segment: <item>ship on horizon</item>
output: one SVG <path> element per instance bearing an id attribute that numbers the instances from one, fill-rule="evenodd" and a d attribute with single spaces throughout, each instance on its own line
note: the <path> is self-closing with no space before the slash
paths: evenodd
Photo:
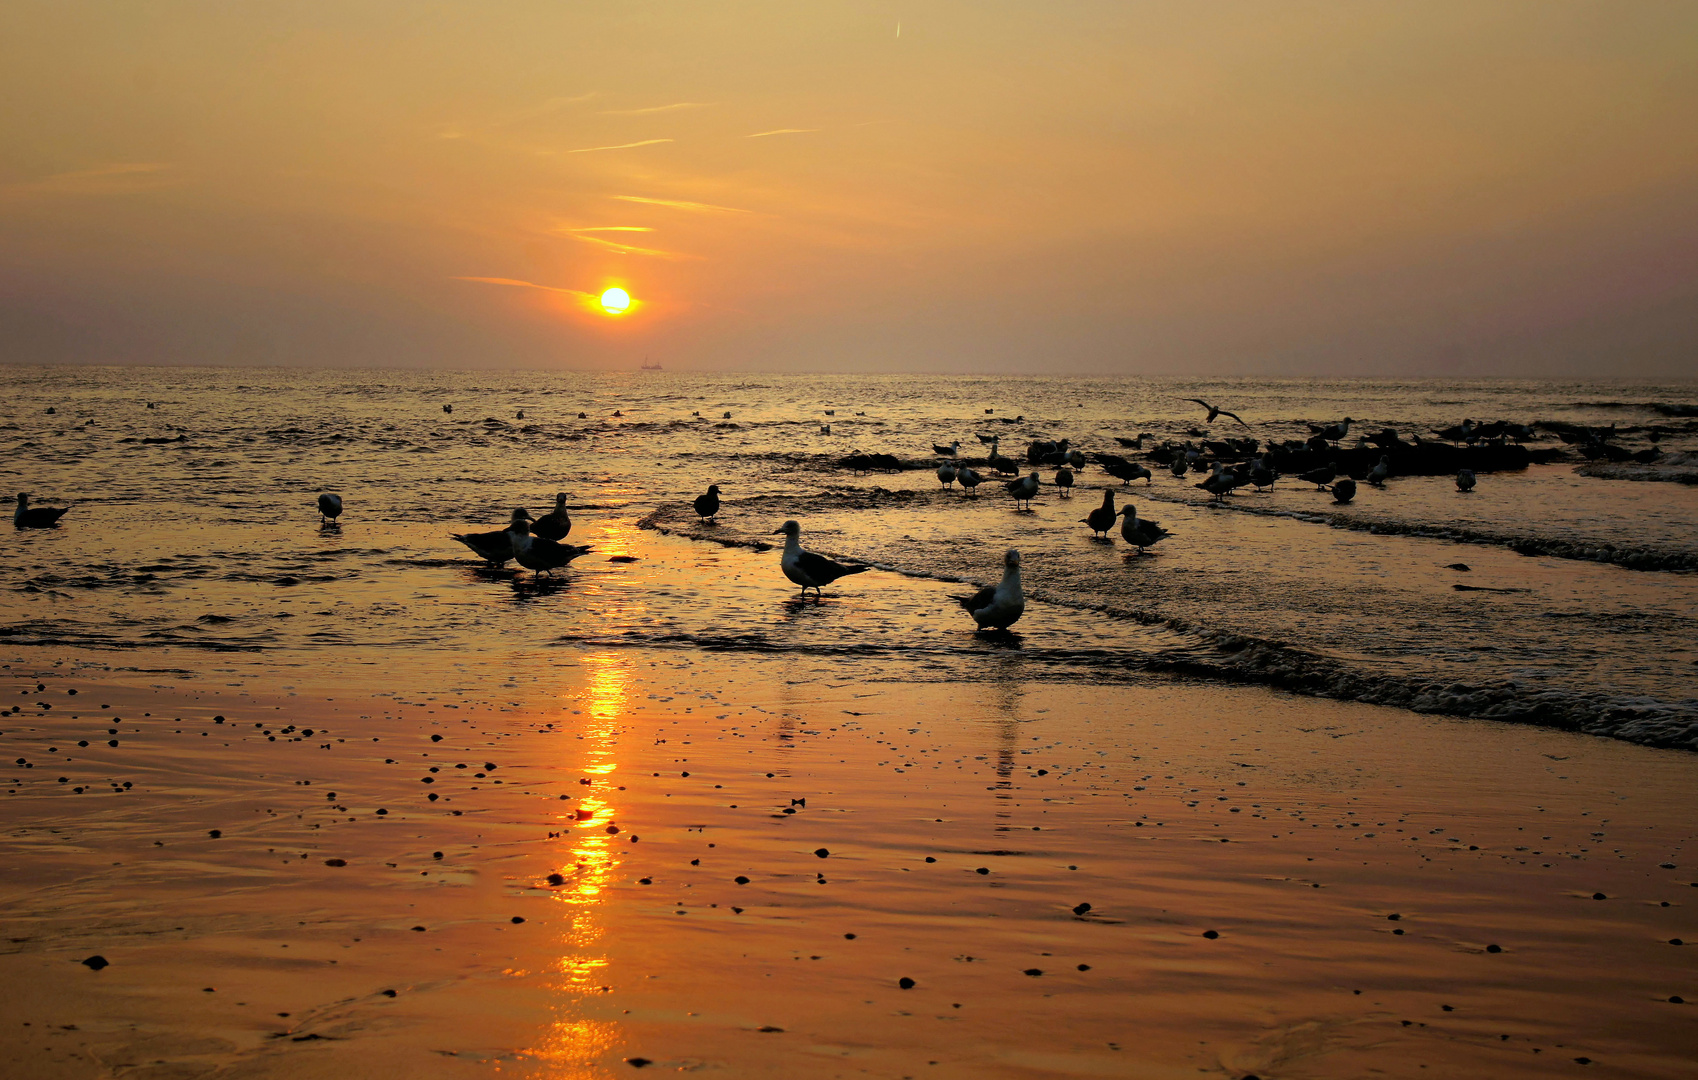
<path id="1" fill-rule="evenodd" d="M 646 357 L 644 363 L 641 365 L 639 370 L 646 371 L 659 371 L 663 370 L 662 365 L 658 362 L 650 361 Z"/>

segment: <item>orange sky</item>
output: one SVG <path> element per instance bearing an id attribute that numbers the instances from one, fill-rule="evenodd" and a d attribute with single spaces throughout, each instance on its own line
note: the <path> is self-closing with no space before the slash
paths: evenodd
<path id="1" fill-rule="evenodd" d="M 87 3 L 17 0 L 0 7 L 0 362 L 57 361 L 628 369 L 650 355 L 672 369 L 1196 373 L 1688 375 L 1698 364 L 1698 3 L 1344 3 L 626 3 Z M 615 319 L 585 301 L 616 284 L 637 304 Z"/>

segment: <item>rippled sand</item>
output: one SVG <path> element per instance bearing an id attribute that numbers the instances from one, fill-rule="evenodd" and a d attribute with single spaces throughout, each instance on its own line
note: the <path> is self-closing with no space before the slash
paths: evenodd
<path id="1" fill-rule="evenodd" d="M 0 847 L 0 1054 L 16 1077 L 621 1076 L 636 1067 L 735 1076 L 1541 1077 L 1560 1074 L 1685 1077 L 1697 1050 L 1698 998 L 1698 936 L 1698 757 L 1568 734 L 1171 680 L 1032 682 L 1019 653 L 987 649 L 956 682 L 885 660 L 881 681 L 835 677 L 831 659 L 674 649 L 592 647 L 519 652 L 426 680 L 406 659 L 292 673 L 100 671 L 101 657 L 7 658 Z"/>

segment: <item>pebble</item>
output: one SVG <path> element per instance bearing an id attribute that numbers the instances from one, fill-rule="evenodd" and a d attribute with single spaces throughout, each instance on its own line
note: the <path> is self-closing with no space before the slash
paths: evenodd
<path id="1" fill-rule="evenodd" d="M 510 920 L 511 923 L 516 925 L 525 923 L 526 921 L 525 917 L 519 916 L 513 916 Z"/>
<path id="2" fill-rule="evenodd" d="M 640 1068 L 645 1067 L 652 1063 L 650 1060 L 642 1057 L 633 1057 L 624 1059 L 627 1063 L 636 1068 Z M 584 414 L 580 414 L 581 419 Z"/>
<path id="3" fill-rule="evenodd" d="M 1201 935 L 1205 938 L 1211 940 L 1218 939 L 1220 936 L 1219 932 L 1214 930 L 1207 930 Z"/>
<path id="4" fill-rule="evenodd" d="M 827 848 L 822 847 L 817 849 L 813 852 L 816 856 L 822 859 L 826 858 L 831 854 Z"/>
<path id="5" fill-rule="evenodd" d="M 339 858 L 331 858 L 324 860 L 324 865 L 332 867 L 345 867 L 347 864 L 346 860 Z"/>
<path id="6" fill-rule="evenodd" d="M 1092 910 L 1092 905 L 1087 902 L 1082 902 L 1072 908 L 1073 913 L 1078 916 L 1082 916 Z"/>
<path id="7" fill-rule="evenodd" d="M 1038 977 L 1043 975 L 1043 970 L 1038 968 L 1029 968 L 1024 970 L 1024 974 L 1031 977 Z"/>
<path id="8" fill-rule="evenodd" d="M 898 986 L 902 989 L 912 989 L 916 984 L 914 979 L 907 977 L 901 977 L 898 981 Z"/>
<path id="9" fill-rule="evenodd" d="M 97 953 L 81 961 L 83 965 L 95 971 L 98 971 L 110 965 L 107 959 Z"/>

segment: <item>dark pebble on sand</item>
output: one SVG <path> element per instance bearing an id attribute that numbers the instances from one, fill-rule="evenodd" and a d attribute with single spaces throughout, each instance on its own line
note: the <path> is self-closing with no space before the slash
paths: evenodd
<path id="1" fill-rule="evenodd" d="M 393 989 L 387 989 L 381 992 L 382 996 L 393 998 L 397 997 L 397 992 Z"/>
<path id="2" fill-rule="evenodd" d="M 346 860 L 339 858 L 331 858 L 324 860 L 324 864 L 331 867 L 343 867 L 347 865 Z"/>
<path id="3" fill-rule="evenodd" d="M 822 847 L 817 849 L 813 852 L 816 856 L 822 859 L 827 858 L 831 852 L 826 848 Z"/>
<path id="4" fill-rule="evenodd" d="M 988 868 L 985 867 L 975 868 L 975 873 L 982 875 L 988 875 L 990 872 Z"/>
<path id="5" fill-rule="evenodd" d="M 934 863 L 937 861 L 935 857 L 926 856 L 924 861 L 928 863 Z"/>
<path id="6" fill-rule="evenodd" d="M 1212 930 L 1207 930 L 1202 935 L 1203 937 L 1211 940 L 1218 939 L 1220 935 L 1218 931 Z"/>
<path id="7" fill-rule="evenodd" d="M 1592 1063 L 1592 1061 L 1589 1057 L 1581 1056 L 1573 1059 L 1575 1063 L 1582 1065 L 1588 1065 Z"/>
<path id="8" fill-rule="evenodd" d="M 914 979 L 907 977 L 901 977 L 898 981 L 898 986 L 902 989 L 908 989 L 912 988 L 916 985 Z"/>
<path id="9" fill-rule="evenodd" d="M 652 879 L 647 877 L 639 879 L 638 883 L 644 885 L 648 885 L 652 884 Z"/>
<path id="10" fill-rule="evenodd" d="M 1451 564 L 1448 564 L 1446 568 L 1461 571 L 1470 571 L 1471 569 L 1467 564 L 1461 563 L 1455 563 Z"/>
<path id="11" fill-rule="evenodd" d="M 426 928 L 421 925 L 416 925 L 410 928 L 414 932 L 425 932 Z"/>
<path id="12" fill-rule="evenodd" d="M 857 934 L 850 932 L 852 933 L 845 933 L 843 937 L 847 940 L 853 940 L 857 938 Z"/>
<path id="13" fill-rule="evenodd" d="M 382 808 L 378 808 L 375 812 L 378 816 L 387 815 L 388 811 Z"/>
<path id="14" fill-rule="evenodd" d="M 510 920 L 511 923 L 516 925 L 525 923 L 526 919 L 521 916 L 513 916 Z"/>
<path id="15" fill-rule="evenodd" d="M 554 873 L 547 876 L 547 883 L 552 886 L 559 886 L 565 884 L 565 879 L 562 874 Z"/>
<path id="16" fill-rule="evenodd" d="M 444 857 L 444 853 L 441 851 L 436 851 L 432 853 L 434 859 L 440 860 Z"/>
<path id="17" fill-rule="evenodd" d="M 1087 971 L 1091 969 L 1090 965 L 1081 963 L 1077 965 L 1077 970 L 1082 972 Z"/>
<path id="18" fill-rule="evenodd" d="M 109 962 L 102 956 L 97 954 L 89 957 L 81 961 L 82 964 L 92 970 L 98 971 L 110 965 Z"/>
<path id="19" fill-rule="evenodd" d="M 1092 910 L 1092 905 L 1087 902 L 1083 902 L 1075 906 L 1071 909 L 1075 915 L 1081 916 Z"/>
<path id="20" fill-rule="evenodd" d="M 733 879 L 736 884 L 743 885 L 749 883 L 750 879 L 745 876 L 739 875 Z"/>
<path id="21" fill-rule="evenodd" d="M 1036 968 L 1024 969 L 1024 974 L 1031 977 L 1038 977 L 1043 975 L 1042 969 Z"/>
<path id="22" fill-rule="evenodd" d="M 1596 892 L 1592 895 L 1592 899 L 1597 900 L 1604 900 L 1608 898 L 1603 892 Z"/>
<path id="23" fill-rule="evenodd" d="M 1684 943 L 1683 939 L 1676 937 L 1668 940 L 1668 944 L 1678 946 L 1685 944 Z"/>
<path id="24" fill-rule="evenodd" d="M 1670 1003 L 1679 1004 L 1685 1004 L 1684 998 L 1679 995 L 1672 995 L 1667 999 Z"/>
<path id="25" fill-rule="evenodd" d="M 1500 946 L 1496 944 L 1490 944 L 1485 949 L 1486 953 L 1495 954 L 1501 953 L 1502 950 Z"/>
<path id="26" fill-rule="evenodd" d="M 209 831 L 209 837 L 214 839 L 221 838 L 221 830 L 215 829 Z"/>

